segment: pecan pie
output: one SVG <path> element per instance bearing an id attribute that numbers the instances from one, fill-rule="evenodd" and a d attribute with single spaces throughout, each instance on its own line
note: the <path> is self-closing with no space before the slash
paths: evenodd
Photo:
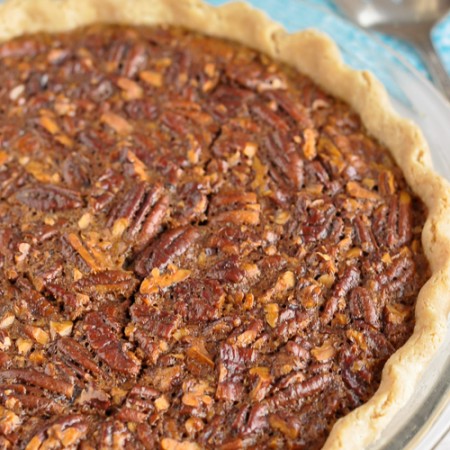
<path id="1" fill-rule="evenodd" d="M 264 16 L 240 3 L 216 9 L 197 1 L 135 1 L 129 11 L 117 0 L 35 1 L 11 1 L 0 9 L 0 268 L 0 448 L 161 449 L 321 448 L 358 448 L 371 442 L 413 392 L 415 382 L 445 334 L 449 281 L 448 186 L 429 169 L 429 152 L 417 128 L 392 113 L 383 90 L 370 75 L 345 68 L 328 39 L 312 31 L 290 36 Z"/>

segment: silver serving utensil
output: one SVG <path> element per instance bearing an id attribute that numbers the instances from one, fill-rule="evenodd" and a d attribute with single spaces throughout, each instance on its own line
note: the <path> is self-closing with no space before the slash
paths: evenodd
<path id="1" fill-rule="evenodd" d="M 398 37 L 413 44 L 419 51 L 428 68 L 434 83 L 443 94 L 450 100 L 450 78 L 439 57 L 433 45 L 431 38 L 431 31 L 433 27 L 450 9 L 450 0 L 334 0 L 337 6 L 352 20 L 362 27 L 372 29 Z"/>

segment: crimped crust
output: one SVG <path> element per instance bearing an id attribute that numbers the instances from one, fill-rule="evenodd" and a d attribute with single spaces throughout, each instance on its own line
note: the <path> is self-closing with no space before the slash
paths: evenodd
<path id="1" fill-rule="evenodd" d="M 50 32 L 65 31 L 96 22 L 148 25 L 164 23 L 179 25 L 214 36 L 234 40 L 263 52 L 278 60 L 294 65 L 298 70 L 307 75 L 332 94 L 348 102 L 360 115 L 368 131 L 389 148 L 413 190 L 421 197 L 428 209 L 428 218 L 423 231 L 423 244 L 433 275 L 420 292 L 416 308 L 416 325 L 414 333 L 405 345 L 391 357 L 385 366 L 380 387 L 372 399 L 337 422 L 323 448 L 330 449 L 359 449 L 373 442 L 397 412 L 413 394 L 417 382 L 445 336 L 449 307 L 450 277 L 450 188 L 447 182 L 433 172 L 429 149 L 419 129 L 411 122 L 401 118 L 394 113 L 384 88 L 370 73 L 355 71 L 344 65 L 337 48 L 330 39 L 313 30 L 290 34 L 263 14 L 243 3 L 234 3 L 218 8 L 207 5 L 199 0 L 95 0 L 11 0 L 0 8 L 0 39 L 5 40 L 27 33 L 42 31 Z"/>

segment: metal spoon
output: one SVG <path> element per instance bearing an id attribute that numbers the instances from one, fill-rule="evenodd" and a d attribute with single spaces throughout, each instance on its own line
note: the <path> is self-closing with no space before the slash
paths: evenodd
<path id="1" fill-rule="evenodd" d="M 435 49 L 431 37 L 431 31 L 434 26 L 450 10 L 450 0 L 334 0 L 338 7 L 352 20 L 362 27 L 372 29 L 396 36 L 413 44 L 419 51 L 428 68 L 434 83 L 443 94 L 450 100 L 450 78 Z"/>

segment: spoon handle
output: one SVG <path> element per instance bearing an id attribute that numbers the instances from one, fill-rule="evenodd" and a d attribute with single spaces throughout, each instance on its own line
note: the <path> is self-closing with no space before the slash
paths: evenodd
<path id="1" fill-rule="evenodd" d="M 435 23 L 429 22 L 423 22 L 425 23 L 409 24 L 386 23 L 376 24 L 373 28 L 384 33 L 390 34 L 398 37 L 413 44 L 420 53 L 424 62 L 428 68 L 432 78 L 433 82 L 438 90 L 443 94 L 446 99 L 450 101 L 450 78 L 441 60 L 436 51 L 431 38 L 431 32 Z"/>
<path id="2" fill-rule="evenodd" d="M 429 32 L 420 39 L 415 39 L 417 47 L 420 52 L 423 59 L 428 68 L 434 83 L 439 90 L 443 93 L 446 98 L 450 101 L 450 78 L 440 58 L 437 53 L 433 44 Z"/>

